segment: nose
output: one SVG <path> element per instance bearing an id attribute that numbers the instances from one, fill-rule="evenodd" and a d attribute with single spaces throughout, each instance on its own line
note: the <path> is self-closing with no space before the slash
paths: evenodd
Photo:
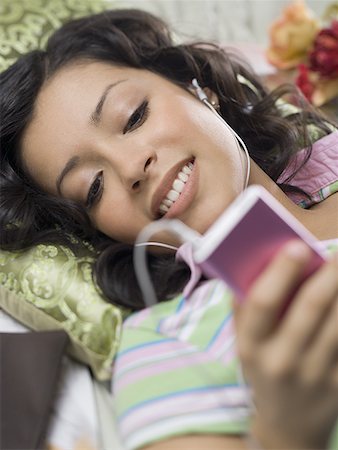
<path id="1" fill-rule="evenodd" d="M 121 178 L 127 189 L 133 192 L 139 191 L 146 182 L 152 170 L 153 166 L 157 159 L 156 153 L 149 151 L 144 151 L 144 152 L 136 150 L 133 154 L 125 154 L 125 158 L 121 172 Z"/>

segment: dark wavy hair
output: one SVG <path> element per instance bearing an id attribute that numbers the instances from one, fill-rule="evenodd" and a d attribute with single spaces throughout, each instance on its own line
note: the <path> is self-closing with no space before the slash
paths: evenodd
<path id="1" fill-rule="evenodd" d="M 36 50 L 19 59 L 16 63 L 0 75 L 0 121 L 1 195 L 0 220 L 1 248 L 9 250 L 20 250 L 39 243 L 55 243 L 69 246 L 75 250 L 77 246 L 74 236 L 91 244 L 97 253 L 94 269 L 95 279 L 109 301 L 136 310 L 143 308 L 144 304 L 135 278 L 132 261 L 132 246 L 114 241 L 93 228 L 85 208 L 77 203 L 48 194 L 40 188 L 23 168 L 20 158 L 20 147 L 22 136 L 33 115 L 36 98 L 45 82 L 62 68 L 77 61 L 103 61 L 116 65 L 149 70 L 163 76 L 186 89 L 193 78 L 197 78 L 202 87 L 208 87 L 219 95 L 220 113 L 245 141 L 251 157 L 275 182 L 301 144 L 311 147 L 306 125 L 313 122 L 326 133 L 331 132 L 321 116 L 307 105 L 292 87 L 282 87 L 270 94 L 245 63 L 216 45 L 199 42 L 179 45 L 174 42 L 167 26 L 163 21 L 148 13 L 136 10 L 113 10 L 75 20 L 65 24 L 49 38 L 46 50 Z M 149 255 L 150 268 L 158 297 L 162 300 L 170 298 L 182 289 L 189 276 L 189 269 L 182 263 L 176 263 L 172 255 Z M 291 92 L 301 106 L 301 111 L 284 118 L 276 104 L 277 99 Z M 246 84 L 237 82 L 240 74 L 250 83 Z M 293 187 L 289 184 L 281 185 L 283 190 L 289 190 Z"/>

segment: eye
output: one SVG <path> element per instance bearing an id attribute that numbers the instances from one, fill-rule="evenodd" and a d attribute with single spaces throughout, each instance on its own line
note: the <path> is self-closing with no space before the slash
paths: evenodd
<path id="1" fill-rule="evenodd" d="M 102 171 L 97 174 L 97 175 L 91 185 L 88 193 L 86 203 L 85 205 L 87 209 L 89 209 L 93 207 L 100 199 L 102 195 L 103 189 L 103 171 Z"/>
<path id="2" fill-rule="evenodd" d="M 144 122 L 147 118 L 149 111 L 149 104 L 148 100 L 144 100 L 140 106 L 136 109 L 130 117 L 126 125 L 123 130 L 123 134 L 125 134 L 130 131 L 132 131 L 136 128 L 143 124 Z"/>

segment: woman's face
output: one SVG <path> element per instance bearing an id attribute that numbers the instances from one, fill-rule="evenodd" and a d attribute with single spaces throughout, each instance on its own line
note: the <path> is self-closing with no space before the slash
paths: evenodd
<path id="1" fill-rule="evenodd" d="M 22 157 L 26 168 L 36 182 L 49 193 L 79 202 L 85 205 L 94 224 L 100 231 L 117 240 L 132 243 L 144 225 L 160 217 L 178 218 L 199 232 L 204 232 L 229 203 L 241 192 L 244 182 L 241 154 L 232 135 L 216 116 L 195 96 L 160 76 L 148 71 L 114 66 L 99 62 L 89 62 L 64 68 L 46 83 L 38 96 L 34 117 L 25 132 L 22 143 Z"/>

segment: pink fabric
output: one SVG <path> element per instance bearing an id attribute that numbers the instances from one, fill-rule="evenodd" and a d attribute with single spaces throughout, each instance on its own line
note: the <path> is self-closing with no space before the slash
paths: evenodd
<path id="1" fill-rule="evenodd" d="M 200 279 L 202 274 L 201 270 L 196 264 L 193 258 L 192 249 L 192 243 L 188 242 L 180 246 L 180 247 L 176 253 L 176 260 L 183 260 L 189 267 L 191 271 L 191 276 L 189 281 L 186 285 L 183 291 L 184 297 L 188 297 L 191 293 Z"/>
<path id="2" fill-rule="evenodd" d="M 338 180 L 338 130 L 322 138 L 313 144 L 312 149 L 311 157 L 290 182 L 289 183 L 302 189 L 310 195 L 312 195 L 322 189 Z M 305 148 L 299 152 L 297 154 L 278 180 L 278 182 L 282 182 L 287 179 L 290 175 L 302 162 L 304 156 Z M 293 201 L 295 196 L 291 194 L 290 197 Z M 299 195 L 295 197 L 299 200 Z"/>

